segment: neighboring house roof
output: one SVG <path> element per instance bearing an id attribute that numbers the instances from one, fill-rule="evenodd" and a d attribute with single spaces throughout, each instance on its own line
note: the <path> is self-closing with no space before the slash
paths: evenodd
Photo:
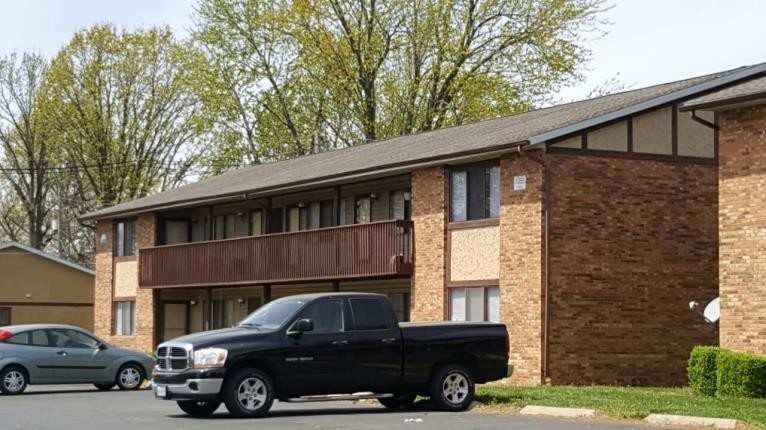
<path id="1" fill-rule="evenodd" d="M 91 275 L 95 275 L 94 271 L 86 267 L 74 263 L 59 257 L 34 248 L 14 241 L 0 243 L 0 251 L 10 248 L 17 248 L 30 253 L 69 267 Z"/>
<path id="2" fill-rule="evenodd" d="M 336 182 L 404 172 L 415 167 L 446 162 L 480 154 L 509 150 L 519 146 L 541 147 L 544 142 L 647 109 L 676 101 L 726 85 L 730 85 L 766 71 L 766 63 L 576 102 L 568 103 L 503 117 L 416 134 L 397 137 L 362 145 L 243 168 L 174 189 L 85 214 L 82 219 L 94 219 L 130 215 L 160 209 L 245 197 L 249 194 L 259 195 Z"/>
<path id="3" fill-rule="evenodd" d="M 685 102 L 682 106 L 682 110 L 709 109 L 727 105 L 740 104 L 744 104 L 762 99 L 766 101 L 766 77 L 762 77 L 757 79 L 752 80 L 711 93 Z"/>

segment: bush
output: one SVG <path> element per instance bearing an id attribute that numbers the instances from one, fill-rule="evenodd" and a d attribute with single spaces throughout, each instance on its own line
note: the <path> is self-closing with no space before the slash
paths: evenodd
<path id="1" fill-rule="evenodd" d="M 766 397 L 766 356 L 721 350 L 717 358 L 717 394 L 722 397 Z"/>
<path id="2" fill-rule="evenodd" d="M 720 347 L 706 346 L 697 346 L 692 351 L 689 359 L 688 370 L 689 385 L 693 392 L 700 395 L 711 396 L 715 396 L 717 389 L 717 362 L 718 356 L 721 351 Z"/>

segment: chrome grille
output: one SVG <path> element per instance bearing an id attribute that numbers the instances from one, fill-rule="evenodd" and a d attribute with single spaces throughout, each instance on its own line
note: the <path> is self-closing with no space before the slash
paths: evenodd
<path id="1" fill-rule="evenodd" d="M 157 352 L 157 369 L 163 371 L 182 371 L 191 367 L 191 345 L 172 345 L 164 344 L 159 346 Z"/>

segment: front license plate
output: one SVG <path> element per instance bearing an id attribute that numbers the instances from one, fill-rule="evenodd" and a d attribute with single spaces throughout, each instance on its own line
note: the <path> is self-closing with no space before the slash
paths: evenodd
<path id="1" fill-rule="evenodd" d="M 167 396 L 167 387 L 163 386 L 156 386 L 155 391 L 156 398 L 157 397 L 163 398 Z"/>

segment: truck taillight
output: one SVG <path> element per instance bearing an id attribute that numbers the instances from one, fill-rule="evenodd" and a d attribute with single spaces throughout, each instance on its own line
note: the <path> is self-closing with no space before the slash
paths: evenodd
<path id="1" fill-rule="evenodd" d="M 11 333 L 8 331 L 4 330 L 0 330 L 0 342 L 4 342 L 11 337 L 12 337 L 12 333 Z"/>

